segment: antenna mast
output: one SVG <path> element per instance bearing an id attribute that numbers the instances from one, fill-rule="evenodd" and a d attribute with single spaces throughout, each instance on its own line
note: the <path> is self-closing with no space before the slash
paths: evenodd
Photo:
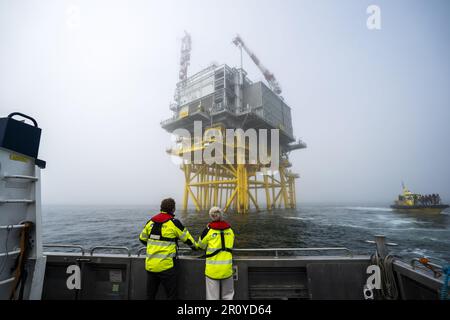
<path id="1" fill-rule="evenodd" d="M 187 78 L 187 71 L 190 64 L 190 54 L 192 46 L 191 38 L 190 34 L 185 31 L 184 30 L 185 35 L 182 39 L 181 54 L 180 61 L 179 80 L 184 82 Z"/>

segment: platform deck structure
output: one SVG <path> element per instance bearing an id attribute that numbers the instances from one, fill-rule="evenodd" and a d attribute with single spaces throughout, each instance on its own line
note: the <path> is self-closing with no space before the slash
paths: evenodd
<path id="1" fill-rule="evenodd" d="M 262 82 L 253 82 L 249 80 L 245 71 L 240 68 L 232 68 L 227 65 L 213 65 L 177 84 L 174 102 L 170 106 L 174 116 L 160 123 L 163 129 L 177 136 L 176 145 L 166 150 L 170 155 L 182 158 L 180 167 L 184 174 L 184 191 L 183 210 L 188 210 L 189 199 L 198 211 L 208 210 L 212 206 L 221 206 L 226 211 L 232 210 L 239 213 L 247 213 L 252 209 L 260 210 L 264 204 L 267 210 L 274 208 L 295 208 L 297 203 L 295 185 L 295 180 L 300 177 L 290 169 L 292 165 L 289 160 L 289 152 L 307 147 L 302 140 L 294 138 L 291 115 L 291 108 L 275 93 Z M 271 145 L 271 130 L 278 129 L 279 144 L 278 165 L 275 169 L 269 164 L 259 161 L 251 162 L 249 156 L 250 147 L 248 138 L 241 144 L 224 140 L 220 156 L 222 160 L 209 164 L 205 161 L 194 162 L 194 152 L 204 152 L 212 142 L 217 142 L 216 137 L 204 134 L 213 129 L 221 132 L 224 139 L 226 129 L 242 129 L 245 133 L 249 129 L 267 129 L 267 156 L 272 157 Z M 245 164 L 229 157 L 225 150 L 229 143 L 235 143 L 234 155 L 238 155 L 241 150 L 245 156 Z M 201 139 L 195 139 L 195 122 L 201 123 Z M 176 135 L 180 128 L 190 133 L 188 138 Z M 188 144 L 185 139 L 190 139 Z"/>

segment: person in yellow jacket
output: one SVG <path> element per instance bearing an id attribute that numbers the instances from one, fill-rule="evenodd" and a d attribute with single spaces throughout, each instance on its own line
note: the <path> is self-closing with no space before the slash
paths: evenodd
<path id="1" fill-rule="evenodd" d="M 177 280 L 176 263 L 178 239 L 189 245 L 193 250 L 197 250 L 197 244 L 189 232 L 178 219 L 174 219 L 175 205 L 175 201 L 171 198 L 161 201 L 161 212 L 150 219 L 146 224 L 140 235 L 139 240 L 147 246 L 147 253 L 145 263 L 145 268 L 147 272 L 147 298 L 154 301 L 160 282 L 165 290 L 168 299 L 172 300 L 177 299 Z"/>
<path id="2" fill-rule="evenodd" d="M 234 244 L 234 240 L 235 236 L 230 224 L 223 219 L 223 211 L 218 207 L 212 207 L 209 212 L 209 215 L 212 220 L 203 232 L 198 241 L 198 247 L 203 250 L 207 250 L 205 256 L 206 300 L 232 300 L 234 295 L 234 288 L 232 262 L 232 251 Z"/>

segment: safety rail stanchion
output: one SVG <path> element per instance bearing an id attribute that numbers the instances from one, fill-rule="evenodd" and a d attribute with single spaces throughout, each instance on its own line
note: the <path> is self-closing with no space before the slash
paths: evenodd
<path id="1" fill-rule="evenodd" d="M 116 250 L 124 250 L 126 251 L 128 256 L 131 256 L 131 253 L 129 248 L 128 247 L 120 246 L 96 246 L 90 249 L 90 255 L 93 256 L 94 251 L 101 249 Z"/>

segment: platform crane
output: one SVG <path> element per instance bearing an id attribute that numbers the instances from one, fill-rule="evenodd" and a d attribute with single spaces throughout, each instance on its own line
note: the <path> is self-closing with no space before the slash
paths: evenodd
<path id="1" fill-rule="evenodd" d="M 263 66 L 261 62 L 256 56 L 247 46 L 239 35 L 237 35 L 233 40 L 233 42 L 237 47 L 245 50 L 245 51 L 263 74 L 265 78 L 273 92 L 274 92 L 278 95 L 280 95 L 282 91 L 280 86 L 273 73 L 270 72 L 267 68 Z"/>

